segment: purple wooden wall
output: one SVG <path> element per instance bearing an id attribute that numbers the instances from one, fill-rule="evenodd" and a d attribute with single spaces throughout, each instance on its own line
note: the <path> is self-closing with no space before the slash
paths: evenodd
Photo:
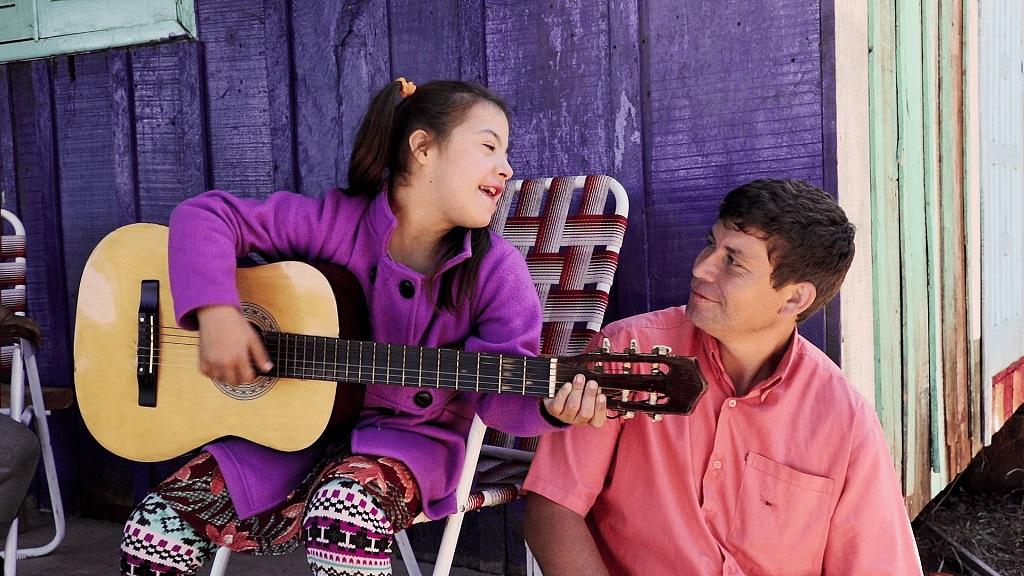
<path id="1" fill-rule="evenodd" d="M 417 82 L 452 77 L 482 81 L 506 97 L 514 112 L 512 164 L 518 177 L 587 173 L 610 173 L 624 184 L 631 198 L 630 224 L 608 319 L 686 302 L 690 267 L 725 191 L 752 178 L 771 176 L 799 177 L 835 189 L 834 87 L 831 1 L 784 0 L 754 3 L 743 0 L 567 0 L 559 3 L 470 0 L 300 0 L 196 0 L 201 42 L 179 42 L 0 66 L 0 184 L 7 192 L 7 208 L 21 215 L 30 233 L 31 308 L 47 333 L 40 358 L 47 384 L 72 386 L 70 342 L 79 276 L 91 248 L 111 229 L 136 220 L 165 222 L 174 204 L 212 186 L 258 197 L 283 188 L 317 196 L 329 186 L 343 184 L 353 135 L 370 94 L 390 79 L 401 74 Z M 143 486 L 151 480 L 149 467 L 131 467 L 100 449 L 68 414 L 57 432 L 66 492 L 89 513 L 131 506 L 131 482 Z M 485 550 L 501 547 L 506 536 L 485 513 L 480 520 L 490 527 L 465 548 L 486 570 L 519 572 L 517 561 Z M 804 324 L 803 333 L 830 351 L 838 350 L 837 306 Z"/>

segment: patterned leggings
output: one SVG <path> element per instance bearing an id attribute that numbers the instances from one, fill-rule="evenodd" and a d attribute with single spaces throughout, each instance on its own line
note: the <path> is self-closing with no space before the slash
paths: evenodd
<path id="1" fill-rule="evenodd" d="M 318 576 L 387 576 L 391 574 L 390 557 L 394 531 L 406 528 L 420 509 L 418 490 L 409 470 L 400 462 L 389 458 L 341 454 L 328 457 L 319 474 L 313 474 L 277 508 L 243 520 L 238 520 L 215 460 L 204 452 L 163 483 L 138 506 L 126 524 L 121 549 L 121 572 L 125 575 L 139 576 L 180 574 L 194 575 L 219 546 L 255 554 L 282 554 L 294 550 L 301 536 L 312 573 Z"/>

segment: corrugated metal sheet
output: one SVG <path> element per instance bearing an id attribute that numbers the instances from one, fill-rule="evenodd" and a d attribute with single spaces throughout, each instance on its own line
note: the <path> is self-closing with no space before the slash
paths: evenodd
<path id="1" fill-rule="evenodd" d="M 981 3 L 980 23 L 980 134 L 983 256 L 982 265 L 982 308 L 983 368 L 987 394 L 986 405 L 990 411 L 985 421 L 985 442 L 989 441 L 992 434 L 1024 400 L 1020 394 L 1006 393 L 1005 381 L 997 376 L 1024 356 L 1024 170 L 1024 56 L 1022 29 L 1024 25 L 1024 6 L 1017 0 L 986 0 Z"/>

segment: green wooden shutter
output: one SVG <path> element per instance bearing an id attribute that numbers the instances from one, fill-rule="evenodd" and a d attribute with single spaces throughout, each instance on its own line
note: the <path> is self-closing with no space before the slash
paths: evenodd
<path id="1" fill-rule="evenodd" d="M 167 0 L 36 0 L 39 17 L 40 38 L 47 38 L 87 32 L 106 31 L 158 24 L 162 22 L 175 21 L 177 17 L 175 2 Z"/>
<path id="2" fill-rule="evenodd" d="M 0 0 L 0 43 L 5 43 L 33 38 L 33 31 L 32 0 Z"/>
<path id="3" fill-rule="evenodd" d="M 0 0 L 0 62 L 31 59 L 61 54 L 92 51 L 183 37 L 195 37 L 194 0 Z"/>

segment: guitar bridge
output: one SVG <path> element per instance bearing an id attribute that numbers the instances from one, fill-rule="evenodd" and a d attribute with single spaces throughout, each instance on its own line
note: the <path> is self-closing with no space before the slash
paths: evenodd
<path id="1" fill-rule="evenodd" d="M 141 285 L 138 320 L 137 367 L 138 393 L 138 405 L 145 407 L 156 407 L 157 395 L 157 375 L 159 363 L 159 280 L 142 280 Z"/>

